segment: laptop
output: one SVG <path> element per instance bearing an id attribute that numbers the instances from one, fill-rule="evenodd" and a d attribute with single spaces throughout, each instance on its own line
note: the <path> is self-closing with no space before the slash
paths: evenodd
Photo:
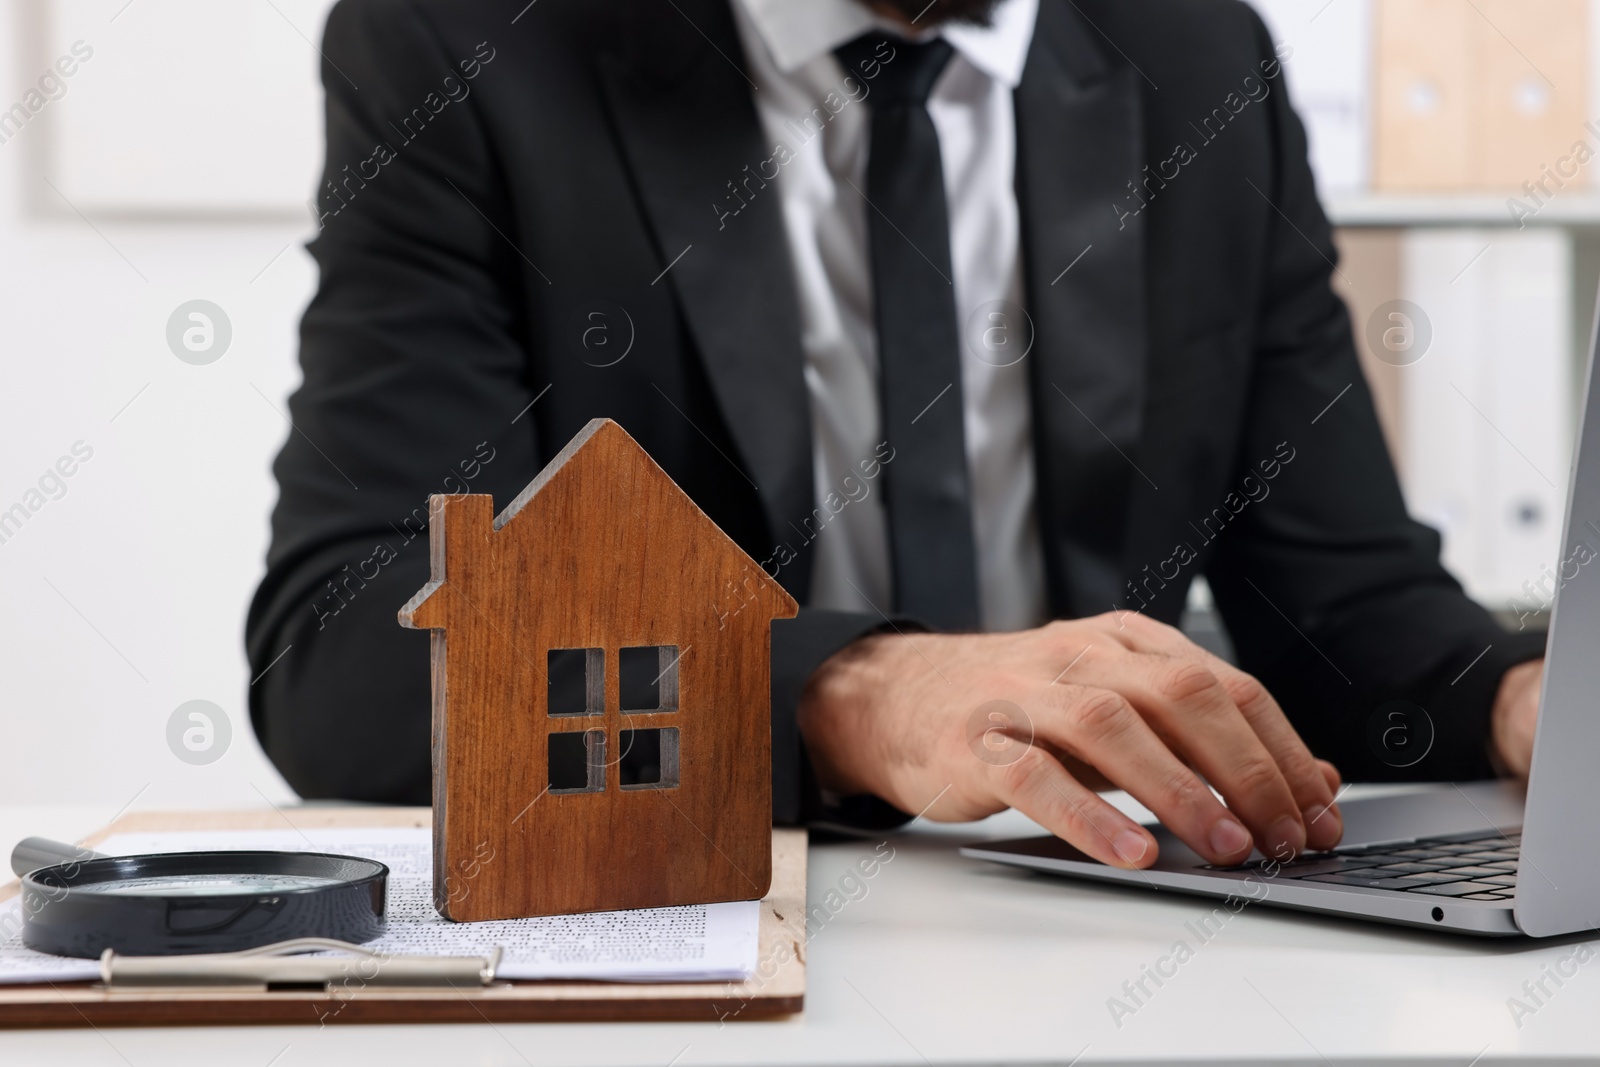
<path id="1" fill-rule="evenodd" d="M 1600 654 L 1600 566 L 1560 583 L 1552 610 L 1539 718 L 1528 785 L 1504 781 L 1447 784 L 1340 804 L 1346 829 L 1340 846 L 1328 852 L 1304 853 L 1283 864 L 1258 856 L 1238 866 L 1211 866 L 1163 827 L 1152 828 L 1160 848 L 1158 861 L 1148 870 L 1124 870 L 1101 864 L 1052 835 L 965 846 L 962 855 L 1059 875 L 1223 898 L 1231 912 L 1254 903 L 1475 935 L 1548 937 L 1600 928 Z M 1600 553 L 1600 380 L 1594 372 L 1596 338 L 1593 330 L 1561 546 L 1583 542 Z"/>

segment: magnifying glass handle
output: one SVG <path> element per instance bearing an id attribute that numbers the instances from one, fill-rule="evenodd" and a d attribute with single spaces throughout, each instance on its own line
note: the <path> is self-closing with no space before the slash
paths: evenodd
<path id="1" fill-rule="evenodd" d="M 19 877 L 29 872 L 46 866 L 101 858 L 99 854 L 86 848 L 41 837 L 28 837 L 18 843 L 11 853 L 11 869 Z"/>

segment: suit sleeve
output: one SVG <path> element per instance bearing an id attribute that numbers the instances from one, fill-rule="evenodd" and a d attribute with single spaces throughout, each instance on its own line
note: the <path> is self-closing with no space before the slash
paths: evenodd
<path id="1" fill-rule="evenodd" d="M 1269 495 L 1246 506 L 1207 569 L 1243 666 L 1267 684 L 1316 754 L 1335 762 L 1347 779 L 1463 779 L 1492 776 L 1488 753 L 1490 711 L 1501 677 L 1511 665 L 1543 654 L 1543 635 L 1505 633 L 1441 566 L 1439 534 L 1409 517 L 1357 358 L 1348 310 L 1329 286 L 1337 255 L 1314 189 L 1302 126 L 1290 107 L 1280 81 L 1269 103 L 1276 155 L 1269 196 L 1270 228 L 1264 263 L 1248 414 L 1241 445 L 1239 478 L 1253 473 Z M 1261 479 L 1260 463 L 1291 455 L 1271 481 Z M 1373 722 L 1406 724 L 1408 737 L 1385 736 Z M 1257 19 L 1262 55 L 1271 59 L 1271 41 Z M 1239 196 L 1257 197 L 1246 185 Z"/>
<path id="2" fill-rule="evenodd" d="M 428 635 L 399 627 L 395 612 L 428 579 L 427 498 L 434 493 L 483 492 L 506 500 L 537 465 L 532 401 L 514 294 L 525 266 L 488 220 L 506 216 L 506 199 L 479 125 L 461 61 L 483 57 L 447 55 L 409 4 L 392 0 L 343 0 L 329 15 L 323 50 L 327 158 L 316 204 L 322 226 L 309 248 L 320 269 L 320 285 L 300 324 L 302 384 L 289 401 L 290 434 L 273 468 L 279 487 L 266 572 L 246 621 L 252 721 L 266 753 L 301 796 L 428 803 L 430 717 Z M 480 83 L 494 77 L 492 61 L 472 67 Z"/>
<path id="3" fill-rule="evenodd" d="M 273 468 L 280 488 L 266 570 L 247 619 L 251 721 L 268 756 L 302 797 L 422 804 L 430 803 L 430 701 L 428 636 L 397 625 L 396 610 L 428 580 L 427 501 L 432 493 L 491 493 L 500 504 L 514 497 L 543 464 L 536 436 L 539 384 L 530 380 L 520 293 L 532 268 L 503 234 L 515 233 L 509 201 L 466 84 L 494 77 L 493 59 L 449 54 L 406 0 L 341 0 L 329 17 L 324 43 L 327 161 L 317 205 L 322 227 L 309 248 L 320 269 L 320 286 L 301 323 L 302 384 L 289 402 L 292 430 Z M 788 824 L 816 818 L 823 805 L 807 765 L 794 714 L 809 676 L 829 655 L 882 624 L 878 618 L 802 609 L 798 619 L 776 622 L 773 640 L 773 791 L 775 820 Z M 419 107 L 436 109 L 419 135 L 403 121 Z"/>

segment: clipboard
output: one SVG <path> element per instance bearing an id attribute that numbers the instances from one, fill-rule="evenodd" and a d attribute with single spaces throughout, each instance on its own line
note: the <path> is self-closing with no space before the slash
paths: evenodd
<path id="1" fill-rule="evenodd" d="M 108 990 L 100 982 L 53 983 L 0 986 L 0 1028 L 200 1025 L 408 1023 L 434 1022 L 623 1021 L 740 1021 L 793 1015 L 803 1009 L 806 975 L 805 895 L 807 838 L 804 830 L 773 829 L 772 887 L 761 902 L 757 972 L 743 982 L 623 983 L 561 981 L 496 981 L 480 988 L 286 988 L 267 991 L 195 988 Z M 328 807 L 229 812 L 134 813 L 123 816 L 81 843 L 91 848 L 115 833 L 209 830 L 360 828 L 430 828 L 430 808 Z M 17 895 L 20 887 L 14 880 L 0 888 L 0 903 Z"/>

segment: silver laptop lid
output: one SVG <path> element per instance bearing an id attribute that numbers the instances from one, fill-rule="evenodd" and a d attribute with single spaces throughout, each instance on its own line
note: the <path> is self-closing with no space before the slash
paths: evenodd
<path id="1" fill-rule="evenodd" d="M 1600 928 L 1600 379 L 1594 374 L 1597 316 L 1584 377 L 1584 396 L 1572 469 L 1543 680 L 1541 704 L 1525 810 L 1515 907 L 1516 924 L 1528 935 L 1547 936 Z"/>

